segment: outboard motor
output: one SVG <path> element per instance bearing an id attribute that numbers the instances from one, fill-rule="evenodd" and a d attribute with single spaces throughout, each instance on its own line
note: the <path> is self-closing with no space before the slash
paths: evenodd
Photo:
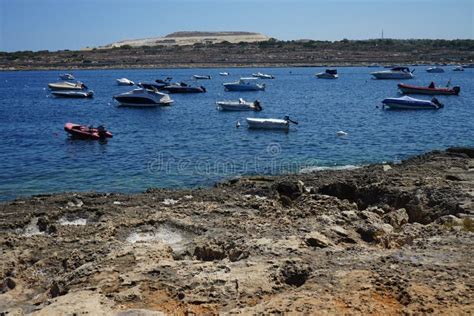
<path id="1" fill-rule="evenodd" d="M 298 122 L 294 121 L 289 118 L 289 116 L 285 116 L 284 119 L 285 120 L 290 122 L 296 125 L 298 125 Z"/>
<path id="2" fill-rule="evenodd" d="M 258 111 L 258 112 L 263 110 L 262 106 L 261 105 L 260 101 L 256 100 L 255 99 L 254 103 L 256 111 Z"/>
<path id="3" fill-rule="evenodd" d="M 206 92 L 206 88 L 204 86 L 200 86 L 200 88 L 204 91 L 202 92 Z"/>
<path id="4" fill-rule="evenodd" d="M 433 97 L 431 101 L 431 102 L 437 106 L 439 107 L 437 108 L 443 108 L 444 106 L 443 104 L 439 102 L 437 98 Z"/>
<path id="5" fill-rule="evenodd" d="M 453 86 L 453 90 L 455 93 L 455 95 L 458 95 L 460 91 L 460 87 L 459 86 L 455 86 L 454 88 Z"/>

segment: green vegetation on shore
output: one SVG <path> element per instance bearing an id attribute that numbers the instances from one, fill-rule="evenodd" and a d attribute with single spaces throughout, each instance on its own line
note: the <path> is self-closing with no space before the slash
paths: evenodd
<path id="1" fill-rule="evenodd" d="M 216 44 L 198 44 L 187 46 L 149 46 L 133 47 L 127 44 L 117 48 L 103 49 L 92 49 L 72 51 L 66 50 L 51 52 L 46 50 L 34 52 L 30 51 L 0 52 L 0 69 L 51 69 L 74 68 L 129 68 L 176 67 L 210 67 L 281 66 L 366 65 L 374 63 L 386 64 L 401 63 L 445 63 L 449 64 L 462 63 L 471 63 L 474 59 L 474 40 L 408 40 L 386 39 L 363 40 L 319 41 L 312 40 L 280 41 L 273 38 L 267 41 L 251 43 L 246 42 L 234 43 L 224 42 Z"/>

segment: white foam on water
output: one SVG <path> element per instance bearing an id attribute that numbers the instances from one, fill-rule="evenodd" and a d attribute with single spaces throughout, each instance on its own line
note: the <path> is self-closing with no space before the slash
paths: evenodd
<path id="1" fill-rule="evenodd" d="M 331 170 L 352 170 L 361 168 L 361 166 L 351 165 L 345 165 L 341 166 L 315 166 L 302 168 L 299 172 L 300 173 L 308 173 L 316 171 Z"/>
<path id="2" fill-rule="evenodd" d="M 83 218 L 78 218 L 74 220 L 69 220 L 65 218 L 62 218 L 58 220 L 58 222 L 59 224 L 64 226 L 67 225 L 71 225 L 82 226 L 87 224 L 87 219 Z"/>
<path id="3" fill-rule="evenodd" d="M 182 234 L 176 231 L 170 229 L 166 227 L 160 227 L 153 231 L 149 231 L 145 232 L 135 231 L 131 233 L 127 238 L 126 241 L 130 243 L 145 243 L 160 242 L 165 244 L 171 247 L 175 251 L 183 249 L 184 238 Z"/>
<path id="4" fill-rule="evenodd" d="M 36 235 L 44 235 L 44 232 L 41 232 L 37 224 L 38 223 L 38 219 L 39 218 L 35 217 L 31 219 L 29 223 L 23 230 L 23 231 L 22 235 L 28 237 Z"/>

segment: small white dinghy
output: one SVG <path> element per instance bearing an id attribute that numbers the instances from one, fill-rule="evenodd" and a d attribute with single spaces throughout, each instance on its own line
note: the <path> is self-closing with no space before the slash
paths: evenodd
<path id="1" fill-rule="evenodd" d="M 227 72 L 220 72 L 219 75 L 222 76 L 227 76 L 230 74 Z"/>
<path id="2" fill-rule="evenodd" d="M 119 78 L 121 79 L 116 79 L 118 85 L 123 86 L 133 86 L 135 83 L 132 81 L 126 78 Z"/>
<path id="3" fill-rule="evenodd" d="M 289 116 L 285 116 L 283 119 L 265 118 L 247 118 L 246 120 L 248 124 L 248 127 L 252 129 L 262 129 L 279 130 L 283 130 L 288 131 L 289 129 L 290 123 L 297 124 L 299 123 L 290 119 Z"/>
<path id="4" fill-rule="evenodd" d="M 59 77 L 61 80 L 75 80 L 75 78 L 72 74 L 68 73 L 63 73 L 65 74 L 60 74 Z"/>
<path id="5" fill-rule="evenodd" d="M 205 79 L 203 80 L 209 79 L 207 80 L 211 79 L 211 76 L 209 75 L 193 75 L 193 78 L 198 80 L 202 80 Z"/>
<path id="6" fill-rule="evenodd" d="M 217 106 L 217 108 L 223 111 L 261 111 L 262 109 L 260 102 L 260 101 L 256 100 L 253 102 L 248 102 L 241 98 L 237 101 L 220 101 L 216 102 Z"/>

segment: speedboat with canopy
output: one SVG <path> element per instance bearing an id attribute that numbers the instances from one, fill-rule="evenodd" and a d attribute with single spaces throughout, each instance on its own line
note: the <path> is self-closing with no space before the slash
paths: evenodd
<path id="1" fill-rule="evenodd" d="M 412 98 L 408 96 L 404 96 L 399 98 L 387 98 L 382 101 L 384 107 L 388 107 L 390 109 L 411 109 L 415 110 L 432 109 L 436 110 L 440 109 L 445 106 L 436 99 L 437 98 L 432 98 L 432 100 L 427 100 Z"/>
<path id="2" fill-rule="evenodd" d="M 68 73 L 63 73 L 65 74 L 60 74 L 59 77 L 61 80 L 75 80 L 75 78 L 72 74 Z"/>
<path id="3" fill-rule="evenodd" d="M 121 106 L 132 107 L 155 107 L 161 105 L 168 106 L 166 105 L 171 105 L 174 101 L 170 98 L 168 94 L 162 93 L 156 90 L 150 90 L 142 88 L 138 88 L 131 91 L 120 94 L 113 97 Z"/>
<path id="4" fill-rule="evenodd" d="M 377 79 L 410 79 L 414 78 L 413 71 L 410 71 L 410 69 L 406 67 L 394 67 L 389 70 L 385 70 L 381 71 L 373 72 L 370 74 L 373 76 Z"/>
<path id="5" fill-rule="evenodd" d="M 337 69 L 326 69 L 325 72 L 323 72 L 316 74 L 317 78 L 324 79 L 336 79 L 338 78 Z"/>
<path id="6" fill-rule="evenodd" d="M 237 101 L 220 101 L 216 102 L 218 108 L 223 111 L 260 111 L 264 108 L 261 107 L 260 101 L 256 100 L 253 102 L 248 102 L 241 98 Z"/>
<path id="7" fill-rule="evenodd" d="M 223 84 L 226 91 L 261 91 L 265 90 L 265 84 L 260 84 L 256 82 L 257 78 L 240 78 L 238 82 L 225 83 Z"/>

